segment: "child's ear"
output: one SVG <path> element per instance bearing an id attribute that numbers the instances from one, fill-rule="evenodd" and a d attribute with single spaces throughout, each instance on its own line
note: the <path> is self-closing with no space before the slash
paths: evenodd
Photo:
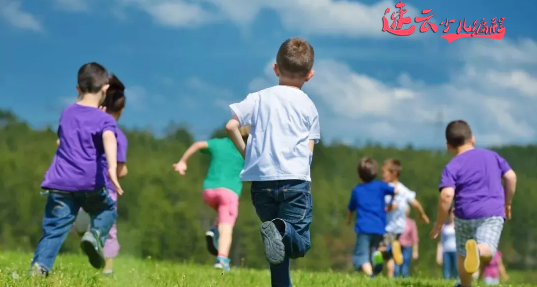
<path id="1" fill-rule="evenodd" d="M 274 70 L 276 76 L 279 77 L 280 77 L 280 73 L 278 67 L 279 66 L 275 63 L 273 66 L 273 70 Z"/>
<path id="2" fill-rule="evenodd" d="M 305 82 L 307 82 L 314 76 L 315 72 L 313 69 L 311 70 L 310 71 L 306 77 Z"/>
<path id="3" fill-rule="evenodd" d="M 475 138 L 473 135 L 471 141 L 472 146 L 475 146 Z"/>

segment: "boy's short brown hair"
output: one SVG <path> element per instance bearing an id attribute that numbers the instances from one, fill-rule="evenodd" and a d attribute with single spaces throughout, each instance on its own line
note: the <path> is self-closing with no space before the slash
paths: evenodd
<path id="1" fill-rule="evenodd" d="M 384 165 L 387 166 L 390 172 L 396 172 L 398 176 L 401 174 L 402 168 L 401 162 L 399 160 L 392 158 L 385 160 Z"/>
<path id="2" fill-rule="evenodd" d="M 78 86 L 80 90 L 80 93 L 85 94 L 89 93 L 91 94 L 98 93 L 103 87 L 109 83 L 109 78 L 107 70 L 101 65 L 95 62 L 91 62 L 84 65 L 79 69 L 78 74 Z"/>
<path id="3" fill-rule="evenodd" d="M 369 157 L 366 157 L 362 158 L 359 164 L 357 169 L 359 177 L 366 183 L 371 181 L 375 179 L 377 175 L 378 171 L 378 165 L 376 161 L 373 158 Z"/>
<path id="4" fill-rule="evenodd" d="M 449 145 L 454 148 L 460 147 L 468 142 L 472 139 L 472 132 L 470 127 L 468 123 L 463 120 L 456 120 L 449 123 L 446 128 L 445 133 L 446 140 Z"/>
<path id="5" fill-rule="evenodd" d="M 277 53 L 276 62 L 281 75 L 291 77 L 306 77 L 313 67 L 314 59 L 314 49 L 307 41 L 301 38 L 293 37 L 282 43 Z"/>

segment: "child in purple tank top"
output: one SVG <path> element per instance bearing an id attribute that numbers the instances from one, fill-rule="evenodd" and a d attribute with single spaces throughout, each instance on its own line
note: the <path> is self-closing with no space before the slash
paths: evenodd
<path id="1" fill-rule="evenodd" d="M 459 287 L 470 287 L 473 279 L 472 274 L 479 270 L 481 261 L 489 262 L 495 255 L 502 231 L 505 218 L 511 219 L 511 203 L 516 189 L 516 174 L 505 160 L 495 152 L 487 149 L 474 148 L 475 142 L 470 127 L 465 121 L 458 120 L 447 124 L 446 133 L 447 149 L 454 157 L 445 167 L 442 173 L 440 187 L 440 194 L 437 221 L 431 233 L 431 238 L 436 238 L 439 234 L 447 217 L 449 208 L 454 200 L 455 228 L 457 251 L 457 262 L 460 281 Z M 502 187 L 502 178 L 504 182 Z"/>
<path id="2" fill-rule="evenodd" d="M 82 208 L 91 216 L 91 228 L 82 238 L 80 246 L 94 268 L 104 268 L 105 260 L 102 247 L 117 216 L 115 202 L 106 191 L 110 181 L 119 195 L 123 193 L 117 177 L 117 152 L 116 123 L 113 117 L 99 109 L 106 95 L 109 84 L 108 73 L 104 67 L 96 62 L 82 65 L 78 72 L 78 83 L 79 101 L 65 108 L 61 114 L 58 130 L 58 148 L 51 164 L 44 177 L 41 188 L 49 192 L 42 225 L 43 235 L 38 244 L 31 265 L 30 275 L 47 276 L 52 269 L 56 257 L 77 216 L 78 210 Z"/>

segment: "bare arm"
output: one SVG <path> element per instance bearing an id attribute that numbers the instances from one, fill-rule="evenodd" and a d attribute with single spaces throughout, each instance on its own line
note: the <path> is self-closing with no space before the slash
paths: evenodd
<path id="1" fill-rule="evenodd" d="M 436 259 L 437 264 L 442 265 L 443 261 L 443 251 L 441 243 L 442 242 L 438 242 L 437 246 Z"/>
<path id="2" fill-rule="evenodd" d="M 128 171 L 126 164 L 127 163 L 118 163 L 117 166 L 117 175 L 119 179 L 121 179 L 125 177 L 127 175 Z"/>
<path id="3" fill-rule="evenodd" d="M 243 157 L 244 159 L 245 155 L 245 151 L 246 145 L 243 140 L 239 130 L 240 126 L 240 122 L 235 114 L 232 119 L 227 122 L 226 127 L 226 131 L 229 137 L 232 141 L 237 149 Z"/>
<path id="4" fill-rule="evenodd" d="M 351 224 L 353 212 L 349 210 L 348 209 L 346 220 L 346 224 L 349 225 Z"/>
<path id="5" fill-rule="evenodd" d="M 421 220 L 428 224 L 429 223 L 429 219 L 424 210 L 421 204 L 418 200 L 415 199 L 409 204 L 418 211 L 420 215 Z"/>
<path id="6" fill-rule="evenodd" d="M 446 187 L 442 189 L 438 202 L 437 219 L 436 225 L 441 226 L 446 222 L 448 215 L 449 208 L 450 208 L 452 203 L 455 191 L 456 190 L 452 187 Z"/>
<path id="7" fill-rule="evenodd" d="M 200 141 L 192 144 L 185 152 L 179 161 L 180 162 L 182 162 L 187 163 L 190 157 L 197 152 L 202 149 L 207 149 L 208 147 L 208 143 L 205 141 Z"/>
<path id="8" fill-rule="evenodd" d="M 58 147 L 60 144 L 60 139 L 57 139 L 56 144 Z"/>
<path id="9" fill-rule="evenodd" d="M 116 188 L 116 189 L 120 196 L 123 192 L 120 185 L 119 186 L 117 171 L 117 140 L 114 132 L 108 130 L 103 133 L 103 142 L 108 169 L 108 172 L 110 179 Z"/>
<path id="10" fill-rule="evenodd" d="M 311 152 L 315 151 L 314 150 L 315 140 L 309 140 L 308 145 L 308 146 Z"/>
<path id="11" fill-rule="evenodd" d="M 417 260 L 419 256 L 419 243 L 417 242 L 415 242 L 412 247 L 412 258 L 415 260 Z"/>
<path id="12" fill-rule="evenodd" d="M 515 193 L 517 180 L 517 176 L 513 170 L 509 170 L 509 171 L 505 173 L 502 177 L 504 181 L 505 199 L 505 204 L 507 205 L 511 205 L 513 197 Z"/>

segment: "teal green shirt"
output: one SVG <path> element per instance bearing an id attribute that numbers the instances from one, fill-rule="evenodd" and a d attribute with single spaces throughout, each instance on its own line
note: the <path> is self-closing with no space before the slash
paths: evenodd
<path id="1" fill-rule="evenodd" d="M 217 138 L 207 141 L 209 147 L 201 152 L 211 156 L 211 160 L 208 172 L 203 184 L 203 188 L 205 189 L 226 188 L 234 192 L 239 196 L 241 195 L 242 187 L 242 182 L 240 179 L 240 174 L 244 166 L 244 160 L 241 155 L 235 147 L 232 141 L 228 138 Z"/>

